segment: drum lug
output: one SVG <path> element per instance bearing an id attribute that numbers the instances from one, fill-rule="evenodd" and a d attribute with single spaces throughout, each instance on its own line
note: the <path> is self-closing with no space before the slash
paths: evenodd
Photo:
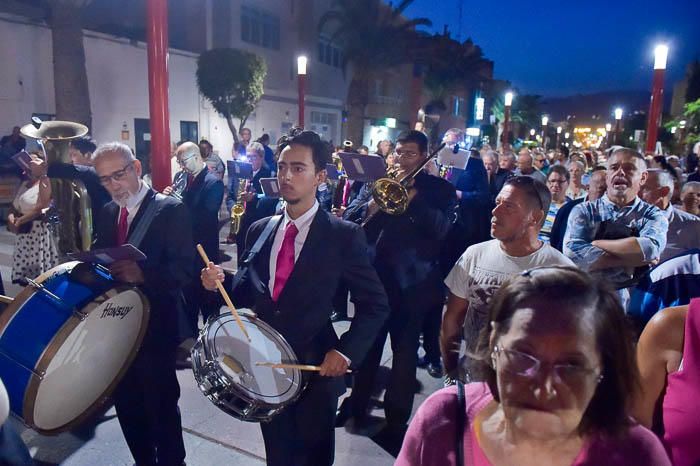
<path id="1" fill-rule="evenodd" d="M 47 289 L 41 284 L 36 282 L 29 278 L 25 278 L 31 287 L 42 293 L 55 302 L 61 306 L 65 308 L 71 308 L 65 302 L 65 301 Z"/>
<path id="2" fill-rule="evenodd" d="M 85 319 L 89 316 L 76 308 L 73 308 L 72 313 L 74 317 L 78 318 L 81 322 L 85 320 Z"/>

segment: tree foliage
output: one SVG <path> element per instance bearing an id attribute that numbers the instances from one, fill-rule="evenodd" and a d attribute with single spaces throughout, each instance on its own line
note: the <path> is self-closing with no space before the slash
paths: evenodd
<path id="1" fill-rule="evenodd" d="M 238 143 L 238 133 L 233 122 L 234 117 L 239 119 L 242 127 L 255 108 L 263 94 L 264 79 L 267 73 L 267 67 L 265 61 L 257 55 L 244 51 L 228 48 L 210 49 L 201 54 L 198 59 L 196 75 L 197 84 L 200 92 L 212 105 L 217 112 L 226 119 L 233 136 L 235 142 Z"/>
<path id="2" fill-rule="evenodd" d="M 686 103 L 691 103 L 700 99 L 700 60 L 696 60 L 690 65 L 690 69 L 688 75 L 688 86 L 686 91 L 685 100 Z"/>
<path id="3" fill-rule="evenodd" d="M 516 95 L 513 100 L 511 111 L 510 122 L 519 123 L 531 128 L 538 128 L 541 121 L 541 100 L 542 96 L 538 95 Z M 491 112 L 499 121 L 503 121 L 504 117 L 504 97 L 501 92 L 498 97 L 495 97 L 492 106 Z"/>

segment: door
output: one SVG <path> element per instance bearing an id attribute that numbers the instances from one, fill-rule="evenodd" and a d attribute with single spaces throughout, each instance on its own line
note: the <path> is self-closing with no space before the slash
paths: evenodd
<path id="1" fill-rule="evenodd" d="M 148 174 L 151 172 L 150 165 L 151 143 L 150 124 L 149 119 L 134 118 L 135 156 L 141 161 L 143 169 L 143 174 Z"/>

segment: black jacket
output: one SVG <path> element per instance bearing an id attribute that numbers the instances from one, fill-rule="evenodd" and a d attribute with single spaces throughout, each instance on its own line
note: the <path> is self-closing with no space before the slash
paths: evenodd
<path id="1" fill-rule="evenodd" d="M 550 234 L 550 245 L 562 253 L 563 241 L 566 231 L 569 217 L 571 212 L 575 206 L 583 202 L 588 196 L 580 198 L 568 202 L 561 207 L 557 213 Z"/>
<path id="2" fill-rule="evenodd" d="M 272 301 L 268 284 L 270 275 L 269 264 L 272 245 L 276 230 L 271 233 L 259 253 L 252 260 L 250 266 L 256 274 L 248 273 L 234 292 L 234 300 L 245 302 L 246 295 L 252 298 L 251 304 L 259 317 L 280 332 L 289 343 L 302 363 L 311 364 L 321 364 L 326 352 L 334 348 L 350 358 L 353 368 L 360 364 L 384 324 L 389 312 L 386 294 L 369 260 L 366 241 L 362 229 L 356 225 L 343 221 L 319 208 L 313 219 L 304 245 L 287 282 L 276 303 Z M 338 339 L 330 319 L 334 296 L 341 280 L 346 284 L 355 305 L 355 315 L 349 330 Z M 251 226 L 246 239 L 246 255 L 266 226 L 268 217 L 255 223 Z"/>
<path id="3" fill-rule="evenodd" d="M 193 241 L 202 245 L 211 261 L 219 263 L 218 213 L 223 199 L 224 189 L 224 183 L 215 175 L 208 171 L 205 167 L 194 179 L 191 185 L 186 188 L 182 195 L 182 200 L 189 212 L 193 231 Z M 195 270 L 201 269 L 200 264 L 196 264 Z"/>
<path id="4" fill-rule="evenodd" d="M 415 177 L 415 187 L 418 192 L 403 215 L 394 216 L 380 212 L 366 224 L 365 229 L 373 256 L 373 263 L 387 291 L 404 290 L 420 287 L 430 291 L 442 290 L 442 284 L 440 264 L 442 245 L 452 226 L 457 199 L 454 186 L 444 179 L 421 172 Z M 370 189 L 363 189 L 363 193 L 347 208 L 343 218 L 360 223 L 364 220 L 371 195 Z"/>
<path id="5" fill-rule="evenodd" d="M 129 228 L 127 243 L 134 230 L 135 226 L 142 218 L 148 204 L 154 202 L 158 204 L 158 208 L 149 228 L 138 248 L 148 257 L 144 262 L 139 263 L 144 275 L 145 283 L 139 287 L 150 300 L 150 321 L 144 344 L 178 344 L 177 328 L 178 312 L 183 303 L 181 289 L 193 279 L 193 264 L 195 257 L 191 229 L 182 227 L 191 223 L 186 207 L 173 197 L 159 196 L 150 188 Z M 93 248 L 104 248 L 116 246 L 116 237 L 119 208 L 115 202 L 109 202 L 104 208 L 96 229 L 97 237 Z"/>
<path id="6" fill-rule="evenodd" d="M 93 224 L 97 224 L 99 215 L 104 205 L 112 201 L 109 194 L 99 181 L 99 177 L 93 167 L 85 166 L 78 166 L 71 164 L 59 162 L 52 162 L 48 167 L 47 174 L 50 178 L 69 179 L 75 179 L 80 180 L 84 184 L 90 198 L 93 218 Z"/>

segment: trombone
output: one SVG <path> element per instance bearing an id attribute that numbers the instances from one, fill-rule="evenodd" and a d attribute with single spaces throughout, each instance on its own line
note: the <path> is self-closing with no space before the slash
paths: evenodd
<path id="1" fill-rule="evenodd" d="M 397 175 L 393 173 L 391 169 L 388 172 L 386 177 L 376 180 L 372 189 L 372 197 L 381 211 L 394 216 L 401 215 L 407 210 L 409 202 L 408 185 L 447 144 L 443 143 L 430 153 L 430 154 L 423 163 L 422 163 L 411 172 L 399 180 L 396 179 Z M 362 225 L 366 225 L 377 213 L 377 212 L 366 218 Z"/>

